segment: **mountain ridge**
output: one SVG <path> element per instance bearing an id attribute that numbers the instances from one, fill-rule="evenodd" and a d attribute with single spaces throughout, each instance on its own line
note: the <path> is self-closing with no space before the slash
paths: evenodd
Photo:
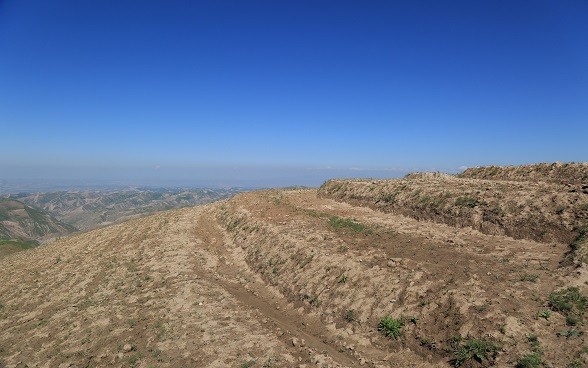
<path id="1" fill-rule="evenodd" d="M 16 239 L 41 241 L 50 237 L 61 236 L 77 231 L 76 227 L 58 220 L 42 209 L 32 207 L 20 201 L 7 198 L 0 198 L 0 240 L 9 240 Z"/>

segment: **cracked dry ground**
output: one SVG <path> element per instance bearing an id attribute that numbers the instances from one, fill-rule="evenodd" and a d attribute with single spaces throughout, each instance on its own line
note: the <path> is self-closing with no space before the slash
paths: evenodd
<path id="1" fill-rule="evenodd" d="M 585 285 L 586 274 L 557 266 L 568 245 L 517 240 L 396 216 L 316 197 L 316 190 L 283 190 L 246 193 L 222 202 L 158 214 L 50 242 L 36 249 L 0 259 L 0 363 L 8 367 L 285 367 L 313 366 L 330 367 L 451 367 L 451 338 L 458 336 L 482 337 L 499 342 L 502 347 L 495 360 L 497 366 L 515 366 L 518 357 L 530 351 L 525 337 L 536 334 L 542 344 L 544 361 L 562 367 L 587 344 L 583 335 L 570 340 L 555 338 L 556 332 L 565 328 L 565 318 L 556 312 L 548 321 L 535 318 L 550 291 L 565 285 Z M 385 315 L 409 317 L 400 340 L 387 339 L 377 331 L 378 321 Z M 523 275 L 537 275 L 535 282 L 524 281 Z M 472 361 L 463 366 L 483 366 L 489 363 Z M 348 228 L 350 217 L 360 226 Z"/>

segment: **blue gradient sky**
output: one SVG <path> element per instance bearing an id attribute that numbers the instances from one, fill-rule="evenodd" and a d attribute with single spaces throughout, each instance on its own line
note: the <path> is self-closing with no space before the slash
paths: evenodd
<path id="1" fill-rule="evenodd" d="M 401 176 L 412 170 L 458 171 L 464 166 L 588 160 L 588 2 L 584 0 L 548 1 L 226 1 L 0 0 L 0 180 L 11 182 L 99 181 L 130 184 L 237 185 L 317 185 L 331 176 Z"/>

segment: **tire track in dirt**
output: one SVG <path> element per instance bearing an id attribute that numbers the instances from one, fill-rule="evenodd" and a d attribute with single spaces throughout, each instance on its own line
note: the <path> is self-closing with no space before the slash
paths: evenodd
<path id="1" fill-rule="evenodd" d="M 238 279 L 239 270 L 234 266 L 248 267 L 243 258 L 238 258 L 240 252 L 235 252 L 235 246 L 222 230 L 219 224 L 214 219 L 214 212 L 207 216 L 199 216 L 193 228 L 193 236 L 203 241 L 209 249 L 215 249 L 219 257 L 224 257 L 230 259 L 230 264 L 218 265 L 215 271 L 211 269 L 207 272 L 200 268 L 194 267 L 198 276 L 205 280 L 216 283 L 238 300 L 244 305 L 257 310 L 267 319 L 266 325 L 273 326 L 274 333 L 287 345 L 296 345 L 300 352 L 306 350 L 308 354 L 321 354 L 329 357 L 335 362 L 344 367 L 350 367 L 359 365 L 358 359 L 350 354 L 344 354 L 331 345 L 323 341 L 337 338 L 326 332 L 320 321 L 313 320 L 313 330 L 323 331 L 323 336 L 317 336 L 301 327 L 302 316 L 289 305 L 274 291 L 269 290 L 266 284 L 255 275 L 257 280 L 246 286 L 232 280 Z M 230 243 L 233 249 L 228 249 Z"/>

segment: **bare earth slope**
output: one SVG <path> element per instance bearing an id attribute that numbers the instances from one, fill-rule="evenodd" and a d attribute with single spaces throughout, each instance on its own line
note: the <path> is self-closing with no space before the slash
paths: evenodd
<path id="1" fill-rule="evenodd" d="M 156 214 L 52 242 L 37 248 L 0 259 L 0 363 L 10 367 L 114 366 L 119 367 L 289 367 L 308 366 L 331 367 L 452 367 L 513 366 L 534 354 L 548 366 L 563 367 L 569 364 L 585 364 L 588 352 L 583 323 L 588 277 L 584 264 L 560 263 L 570 248 L 568 242 L 546 240 L 560 235 L 546 234 L 541 242 L 482 233 L 470 227 L 457 228 L 318 197 L 316 190 L 279 190 L 244 193 L 222 202 Z M 397 339 L 385 337 L 377 328 L 384 315 L 399 321 Z M 569 311 L 562 308 L 554 291 L 567 290 L 571 285 L 579 296 Z"/>
<path id="2" fill-rule="evenodd" d="M 422 220 L 429 220 L 459 227 L 470 227 L 487 234 L 496 235 L 506 235 L 516 238 L 547 242 L 554 241 L 570 242 L 578 236 L 582 227 L 588 223 L 588 192 L 559 183 L 510 181 L 463 178 L 437 173 L 414 173 L 400 179 L 376 180 L 331 180 L 322 185 L 319 191 L 320 196 L 350 203 L 355 205 L 366 206 L 388 213 L 401 214 Z"/>
<path id="3" fill-rule="evenodd" d="M 38 208 L 31 207 L 20 201 L 4 198 L 0 198 L 0 240 L 16 239 L 39 240 L 68 234 L 78 230 L 73 226 L 56 219 L 46 212 Z"/>
<path id="4" fill-rule="evenodd" d="M 546 163 L 516 166 L 490 166 L 470 168 L 457 176 L 464 178 L 481 179 L 519 181 L 540 181 L 563 184 L 578 184 L 584 187 L 583 190 L 588 189 L 588 162 L 576 163 L 565 163 L 557 162 L 552 164 Z"/>

